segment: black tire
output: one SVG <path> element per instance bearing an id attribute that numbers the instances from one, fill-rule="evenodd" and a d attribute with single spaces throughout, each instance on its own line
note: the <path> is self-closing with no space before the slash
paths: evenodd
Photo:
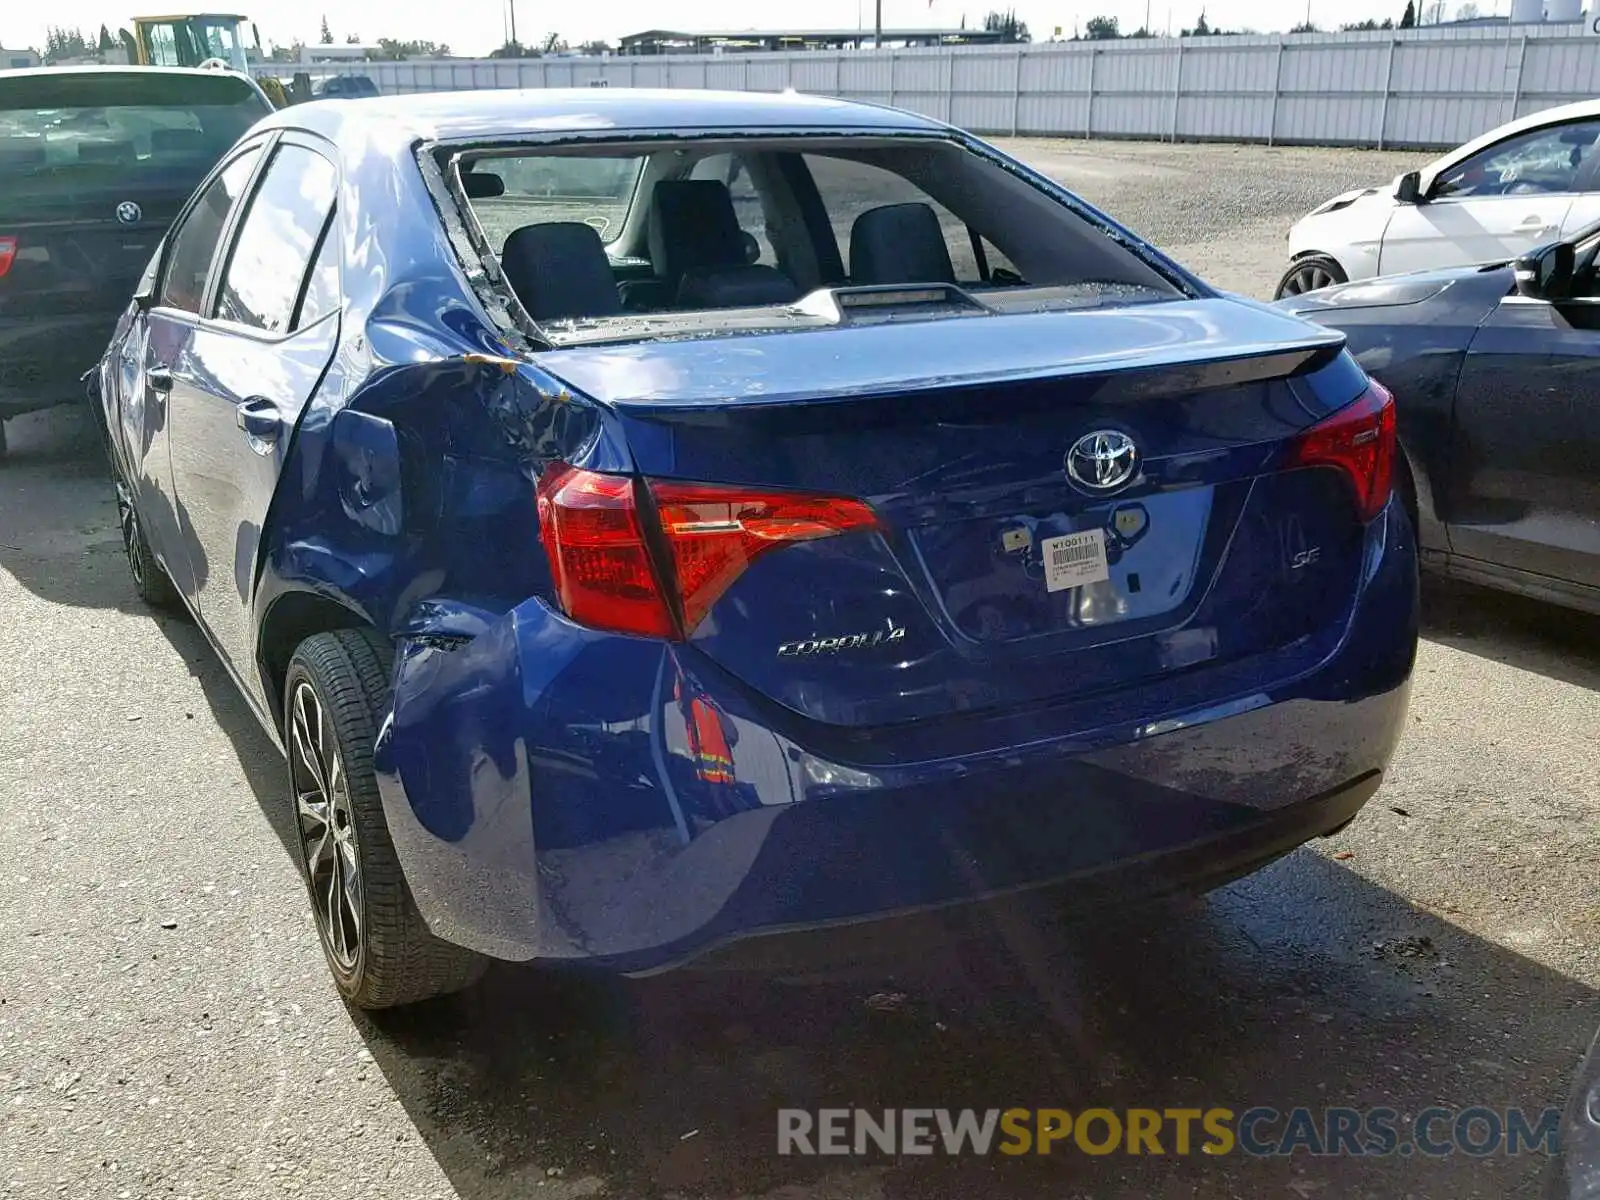
<path id="1" fill-rule="evenodd" d="M 289 758 L 289 798 L 298 859 L 329 968 L 341 996 L 360 1009 L 381 1009 L 418 1002 L 467 988 L 480 978 L 489 963 L 486 957 L 436 938 L 427 928 L 407 885 L 388 831 L 372 763 L 378 724 L 389 700 L 393 646 L 371 629 L 344 629 L 316 635 L 302 642 L 291 659 L 284 686 L 284 739 Z M 335 783 L 315 795 L 333 794 L 324 821 L 300 800 L 306 790 L 343 774 L 343 789 Z M 321 740 L 321 774 L 301 749 L 308 740 Z M 351 899 L 345 864 L 354 860 L 355 898 Z M 309 699 L 317 703 L 314 731 Z"/>
<path id="2" fill-rule="evenodd" d="M 8 443 L 5 428 L 5 422 L 4 418 L 0 418 L 0 461 L 2 461 L 7 457 L 8 449 Z"/>
<path id="3" fill-rule="evenodd" d="M 1295 259 L 1280 280 L 1274 294 L 1276 300 L 1292 295 L 1298 295 L 1347 282 L 1348 277 L 1340 264 L 1332 257 L 1322 254 L 1311 254 Z"/>
<path id="4" fill-rule="evenodd" d="M 179 596 L 176 588 L 165 570 L 154 556 L 145 537 L 137 510 L 125 485 L 119 480 L 115 483 L 119 525 L 130 572 L 137 594 L 146 605 L 156 608 L 173 608 L 178 606 Z"/>

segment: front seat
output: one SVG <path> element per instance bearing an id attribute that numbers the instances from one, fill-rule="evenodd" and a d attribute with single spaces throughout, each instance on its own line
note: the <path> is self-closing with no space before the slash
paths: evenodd
<path id="1" fill-rule="evenodd" d="M 657 181 L 648 215 L 647 236 L 652 266 L 660 289 L 684 307 L 727 307 L 790 303 L 798 298 L 798 289 L 792 280 L 775 268 L 747 262 L 746 237 L 739 224 L 727 185 L 717 180 Z"/>
<path id="2" fill-rule="evenodd" d="M 955 283 L 955 276 L 945 237 L 937 216 L 929 205 L 918 201 L 874 208 L 862 213 L 852 225 L 849 250 L 851 282 L 855 284 L 880 285 Z"/>
<path id="3" fill-rule="evenodd" d="M 525 310 L 535 321 L 615 316 L 623 311 L 611 266 L 596 229 L 582 222 L 550 222 L 519 227 L 506 238 L 501 255 L 502 270 Z"/>

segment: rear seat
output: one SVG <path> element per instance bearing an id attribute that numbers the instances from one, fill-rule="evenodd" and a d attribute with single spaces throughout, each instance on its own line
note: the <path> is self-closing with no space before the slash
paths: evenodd
<path id="1" fill-rule="evenodd" d="M 509 283 L 528 314 L 536 321 L 614 316 L 624 311 L 610 264 L 596 229 L 581 222 L 552 222 L 519 227 L 508 236 L 502 249 L 501 264 Z"/>
<path id="2" fill-rule="evenodd" d="M 715 180 L 657 181 L 653 190 L 647 225 L 649 252 L 656 279 L 626 286 L 625 293 L 629 308 L 705 308 L 781 304 L 798 300 L 799 292 L 793 281 L 775 268 L 747 262 L 744 237 L 726 184 Z"/>

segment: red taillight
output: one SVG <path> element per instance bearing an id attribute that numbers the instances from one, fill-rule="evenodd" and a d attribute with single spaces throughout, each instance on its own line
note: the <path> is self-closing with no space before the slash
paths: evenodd
<path id="1" fill-rule="evenodd" d="M 541 533 L 560 601 L 568 616 L 585 625 L 650 636 L 675 637 L 691 633 L 714 603 L 752 562 L 771 548 L 875 526 L 876 518 L 868 505 L 852 499 L 667 481 L 645 481 L 656 512 L 651 530 L 667 560 L 657 569 L 646 534 L 647 517 L 640 512 L 632 478 L 592 472 L 555 464 L 540 479 L 537 490 Z"/>
<path id="2" fill-rule="evenodd" d="M 754 560 L 769 550 L 785 544 L 829 537 L 847 531 L 873 527 L 877 521 L 869 505 L 852 499 L 659 481 L 649 484 L 657 508 L 660 524 L 673 558 L 675 579 L 686 633 L 693 630 L 713 604 Z"/>
<path id="3" fill-rule="evenodd" d="M 546 471 L 537 484 L 539 524 L 559 600 L 566 613 L 581 624 L 650 636 L 671 637 L 676 633 L 675 623 L 661 588 L 642 532 L 632 478 L 589 472 L 556 464 Z"/>
<path id="4" fill-rule="evenodd" d="M 1373 379 L 1360 398 L 1303 432 L 1290 447 L 1287 467 L 1332 466 L 1343 470 L 1354 490 L 1358 515 L 1364 524 L 1381 512 L 1391 496 L 1396 445 L 1396 422 L 1393 395 Z"/>
<path id="5" fill-rule="evenodd" d="M 17 238 L 13 236 L 0 236 L 0 277 L 4 277 L 10 270 L 16 257 L 17 245 Z"/>

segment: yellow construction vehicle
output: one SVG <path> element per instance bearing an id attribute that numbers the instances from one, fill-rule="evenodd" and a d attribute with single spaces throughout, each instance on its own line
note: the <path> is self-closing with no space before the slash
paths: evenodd
<path id="1" fill-rule="evenodd" d="M 196 13 L 184 15 L 133 17 L 132 45 L 127 46 L 129 61 L 143 65 L 197 67 L 211 67 L 248 73 L 248 47 L 253 47 L 259 58 L 261 49 L 258 32 L 248 18 L 239 14 Z M 281 83 L 272 77 L 258 80 L 276 106 L 283 107 L 287 101 Z"/>

